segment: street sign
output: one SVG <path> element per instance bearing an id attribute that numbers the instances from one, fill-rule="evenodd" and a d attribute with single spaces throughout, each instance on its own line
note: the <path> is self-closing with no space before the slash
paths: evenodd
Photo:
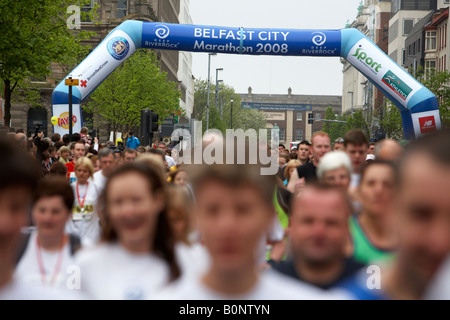
<path id="1" fill-rule="evenodd" d="M 78 86 L 79 84 L 79 79 L 72 79 L 68 78 L 70 79 L 65 79 L 65 85 L 68 86 Z"/>

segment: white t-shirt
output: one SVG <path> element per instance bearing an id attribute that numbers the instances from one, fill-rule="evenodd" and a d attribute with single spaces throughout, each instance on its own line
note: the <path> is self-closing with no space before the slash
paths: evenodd
<path id="1" fill-rule="evenodd" d="M 168 164 L 169 168 L 173 166 L 176 166 L 176 162 L 175 161 L 171 156 L 165 155 L 165 158 Z"/>
<path id="2" fill-rule="evenodd" d="M 136 300 L 147 299 L 151 294 L 167 285 L 169 281 L 169 267 L 164 260 L 150 253 L 140 254 L 131 253 L 118 243 L 102 243 L 92 247 L 84 248 L 77 252 L 75 258 L 81 272 L 81 289 L 94 299 L 105 300 Z"/>
<path id="3" fill-rule="evenodd" d="M 351 176 L 351 181 L 349 187 L 354 188 L 358 187 L 360 183 L 361 174 L 356 173 L 352 173 Z"/>
<path id="4" fill-rule="evenodd" d="M 333 294 L 296 280 L 294 280 L 269 269 L 261 273 L 255 286 L 248 293 L 237 295 L 229 295 L 218 292 L 206 286 L 202 281 L 201 275 L 182 278 L 171 285 L 152 296 L 151 299 L 158 300 L 313 300 L 348 299 L 346 295 Z"/>
<path id="5" fill-rule="evenodd" d="M 29 238 L 27 246 L 17 266 L 16 267 L 14 276 L 21 281 L 33 285 L 51 287 L 67 288 L 67 278 L 72 275 L 71 267 L 75 264 L 74 258 L 71 254 L 70 242 L 68 241 L 62 249 L 62 251 L 48 251 L 41 247 L 38 251 L 37 242 L 37 231 L 33 231 Z M 45 273 L 44 278 L 41 272 L 39 261 L 42 261 L 41 265 Z M 40 252 L 41 260 L 38 260 L 38 254 Z"/>
<path id="6" fill-rule="evenodd" d="M 175 247 L 175 251 L 179 265 L 181 270 L 182 276 L 190 276 L 192 272 L 195 274 L 202 273 L 206 271 L 210 265 L 210 258 L 209 254 L 207 250 L 202 244 L 196 243 L 189 245 L 182 243 L 178 243 Z"/>
<path id="7" fill-rule="evenodd" d="M 75 199 L 71 217 L 66 224 L 65 231 L 76 235 L 80 237 L 83 246 L 93 245 L 93 244 L 97 243 L 100 237 L 100 231 L 99 218 L 96 210 L 98 198 L 98 193 L 92 181 L 89 181 L 89 183 L 85 185 L 78 185 L 79 193 L 77 197 L 77 186 L 76 182 L 71 184 L 74 194 Z M 83 198 L 85 198 L 82 209 L 79 202 L 83 202 Z M 79 196 L 80 200 L 77 200 Z"/>
<path id="8" fill-rule="evenodd" d="M 67 290 L 59 288 L 48 287 L 40 286 L 36 286 L 15 277 L 13 277 L 9 283 L 2 287 L 0 287 L 0 301 L 5 300 L 85 300 L 90 298 L 83 294 L 78 290 Z"/>
<path id="9" fill-rule="evenodd" d="M 94 184 L 97 190 L 97 193 L 100 195 L 104 188 L 106 184 L 107 180 L 107 178 L 102 174 L 102 170 L 95 172 L 94 175 Z"/>

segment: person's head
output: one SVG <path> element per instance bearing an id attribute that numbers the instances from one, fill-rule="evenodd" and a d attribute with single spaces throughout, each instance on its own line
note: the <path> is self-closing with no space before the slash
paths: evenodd
<path id="1" fill-rule="evenodd" d="M 77 141 L 73 143 L 73 153 L 74 161 L 75 163 L 77 159 L 85 156 L 86 151 L 84 142 Z"/>
<path id="2" fill-rule="evenodd" d="M 128 148 L 123 151 L 123 159 L 122 163 L 125 163 L 132 162 L 136 159 L 137 155 L 137 151 L 133 149 L 129 148 Z"/>
<path id="3" fill-rule="evenodd" d="M 398 254 L 398 264 L 402 267 L 405 274 L 417 286 L 422 289 L 429 281 L 450 251 L 450 199 L 449 195 L 450 185 L 450 131 L 446 129 L 426 136 L 418 140 L 409 143 L 399 165 L 399 178 L 398 195 L 394 212 L 397 219 L 396 223 L 400 246 Z"/>
<path id="4" fill-rule="evenodd" d="M 174 171 L 173 171 L 170 176 L 170 182 L 175 185 L 180 186 L 184 186 L 188 183 L 189 179 L 187 171 L 183 169 L 178 169 Z"/>
<path id="5" fill-rule="evenodd" d="M 167 148 L 166 144 L 163 142 L 159 142 L 157 146 L 157 148 L 165 152 Z"/>
<path id="6" fill-rule="evenodd" d="M 24 149 L 26 148 L 27 140 L 26 134 L 21 132 L 15 134 L 15 138 L 18 146 Z"/>
<path id="7" fill-rule="evenodd" d="M 70 155 L 70 151 L 69 147 L 65 146 L 63 146 L 59 149 L 60 155 L 65 161 L 68 161 Z"/>
<path id="8" fill-rule="evenodd" d="M 294 198 L 288 230 L 289 244 L 295 262 L 301 261 L 306 265 L 311 267 L 328 265 L 344 259 L 344 249 L 348 236 L 348 218 L 351 211 L 346 193 L 342 189 L 323 184 L 312 184 L 307 186 L 303 192 L 298 197 Z"/>
<path id="9" fill-rule="evenodd" d="M 68 134 L 64 134 L 62 138 L 64 145 L 68 146 L 70 144 L 71 140 L 70 135 Z"/>
<path id="10" fill-rule="evenodd" d="M 98 154 L 100 167 L 104 176 L 108 176 L 115 166 L 115 157 L 114 150 L 113 150 L 109 148 L 104 148 L 100 150 Z"/>
<path id="11" fill-rule="evenodd" d="M 333 151 L 339 151 L 343 150 L 344 144 L 344 139 L 342 138 L 337 138 L 334 142 L 333 147 Z"/>
<path id="12" fill-rule="evenodd" d="M 88 182 L 89 178 L 92 178 L 94 173 L 94 166 L 92 162 L 89 158 L 85 157 L 83 157 L 78 159 L 75 163 L 75 165 L 74 169 L 77 180 L 79 184 L 85 184 Z"/>
<path id="13" fill-rule="evenodd" d="M 376 218 L 384 219 L 392 215 L 392 207 L 394 202 L 397 182 L 398 182 L 396 168 L 393 163 L 380 160 L 376 160 L 364 166 L 361 176 L 361 179 L 358 188 L 358 194 L 362 207 L 362 212 Z"/>
<path id="14" fill-rule="evenodd" d="M 34 194 L 40 174 L 36 161 L 27 154 L 13 142 L 0 137 L 0 173 L 0 266 L 12 261 L 15 247 L 17 247 L 21 229 L 29 224 L 29 214 Z"/>
<path id="15" fill-rule="evenodd" d="M 375 155 L 375 144 L 374 142 L 370 142 L 368 148 L 368 152 L 366 153 L 373 155 Z"/>
<path id="16" fill-rule="evenodd" d="M 161 174 L 164 174 L 166 167 L 164 162 L 160 155 L 153 153 L 148 152 L 150 153 L 145 153 L 139 156 L 136 160 L 136 162 L 141 163 L 143 163 L 158 170 Z"/>
<path id="17" fill-rule="evenodd" d="M 181 242 L 188 244 L 190 243 L 188 238 L 193 226 L 192 209 L 192 200 L 187 189 L 178 187 L 177 185 L 170 185 L 168 188 L 168 205 L 167 210 L 169 222 L 173 232 L 176 241 Z"/>
<path id="18" fill-rule="evenodd" d="M 88 128 L 86 127 L 82 127 L 80 131 L 80 134 L 84 136 L 88 135 Z"/>
<path id="19" fill-rule="evenodd" d="M 330 139 L 327 133 L 320 131 L 315 133 L 314 133 L 311 140 L 311 148 L 313 159 L 314 164 L 317 166 L 320 160 L 325 154 L 331 150 L 331 146 Z"/>
<path id="20" fill-rule="evenodd" d="M 67 177 L 67 168 L 63 163 L 59 161 L 56 161 L 51 164 L 49 172 L 49 175 L 64 177 Z"/>
<path id="21" fill-rule="evenodd" d="M 129 135 L 130 137 L 134 136 L 134 132 L 133 131 L 129 131 Z"/>
<path id="22" fill-rule="evenodd" d="M 101 237 L 104 242 L 118 242 L 129 251 L 139 253 L 152 252 L 168 262 L 172 279 L 176 278 L 181 274 L 174 255 L 174 239 L 167 215 L 167 196 L 166 183 L 163 179 L 162 174 L 153 168 L 142 163 L 135 162 L 122 165 L 112 172 L 106 184 L 100 202 L 103 209 L 101 213 L 102 228 Z"/>
<path id="23" fill-rule="evenodd" d="M 310 142 L 306 140 L 302 140 L 297 147 L 297 150 L 298 160 L 303 161 L 301 162 L 305 163 L 310 160 L 309 159 L 310 154 L 311 150 L 310 146 L 311 146 Z"/>
<path id="24" fill-rule="evenodd" d="M 157 155 L 158 156 L 161 158 L 163 164 L 166 171 L 169 169 L 168 164 L 167 160 L 166 162 L 165 154 L 164 150 L 163 150 L 159 148 L 157 149 L 150 149 L 148 153 Z"/>
<path id="25" fill-rule="evenodd" d="M 88 158 L 91 160 L 91 161 L 94 167 L 94 173 L 95 173 L 101 170 L 98 156 L 97 155 L 93 155 Z"/>
<path id="26" fill-rule="evenodd" d="M 68 181 L 63 177 L 47 176 L 41 180 L 37 189 L 32 214 L 33 220 L 36 226 L 37 230 L 39 236 L 48 237 L 56 239 L 64 233 L 65 225 L 71 214 L 74 202 L 74 193 Z"/>
<path id="27" fill-rule="evenodd" d="M 278 148 L 279 150 L 279 152 L 280 154 L 286 152 L 286 150 L 285 145 L 280 143 Z"/>
<path id="28" fill-rule="evenodd" d="M 344 191 L 348 190 L 351 181 L 352 165 L 351 161 L 347 153 L 343 151 L 336 151 L 325 154 L 321 159 L 317 168 L 317 172 L 318 180 L 326 184 L 342 188 Z"/>
<path id="29" fill-rule="evenodd" d="M 344 137 L 344 150 L 349 156 L 352 162 L 353 169 L 353 173 L 361 173 L 362 169 L 365 164 L 367 154 L 368 146 L 368 140 L 366 134 L 360 129 L 352 129 L 347 132 Z"/>
<path id="30" fill-rule="evenodd" d="M 53 143 L 57 143 L 57 142 L 61 141 L 61 135 L 58 133 L 54 133 L 51 138 L 51 139 Z"/>
<path id="31" fill-rule="evenodd" d="M 284 152 L 280 152 L 282 153 L 279 153 L 278 162 L 280 168 L 283 168 L 290 160 L 290 158 L 288 154 Z"/>
<path id="32" fill-rule="evenodd" d="M 404 148 L 396 141 L 392 139 L 384 139 L 380 141 L 375 145 L 375 155 L 376 159 L 390 161 L 395 161 L 393 162 L 399 161 L 401 157 L 404 150 Z"/>
<path id="33" fill-rule="evenodd" d="M 291 174 L 295 168 L 302 165 L 302 163 L 298 160 L 290 160 L 286 165 L 283 172 L 284 174 L 284 176 L 289 182 Z"/>
<path id="34" fill-rule="evenodd" d="M 191 180 L 196 200 L 194 210 L 196 217 L 197 228 L 202 237 L 202 241 L 211 256 L 211 267 L 216 273 L 229 275 L 256 267 L 257 262 L 255 251 L 274 219 L 274 210 L 272 200 L 276 182 L 274 175 L 260 175 L 260 165 L 241 165 L 214 164 L 200 166 L 190 173 Z"/>

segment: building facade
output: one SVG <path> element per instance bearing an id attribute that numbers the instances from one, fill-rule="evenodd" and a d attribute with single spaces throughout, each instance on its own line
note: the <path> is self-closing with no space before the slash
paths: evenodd
<path id="1" fill-rule="evenodd" d="M 113 29 L 126 20 L 157 21 L 172 23 L 179 23 L 180 0 L 92 0 L 90 5 L 82 8 L 82 10 L 89 10 L 98 4 L 96 21 L 81 21 L 81 27 L 83 30 L 94 31 L 97 35 L 83 43 L 89 45 L 94 49 Z M 51 109 L 51 97 L 53 90 L 60 81 L 65 78 L 72 68 L 62 68 L 56 64 L 51 64 L 52 71 L 50 76 L 42 78 L 33 78 L 29 79 L 35 87 L 39 90 L 41 98 L 39 102 L 41 108 L 33 108 L 28 104 L 13 104 L 11 110 L 11 127 L 16 129 L 21 128 L 25 130 L 29 136 L 34 133 L 36 125 L 40 125 L 46 135 L 52 135 L 52 126 L 50 120 L 52 112 Z M 160 64 L 161 70 L 167 72 L 168 80 L 178 82 L 179 53 L 176 51 L 161 51 L 155 50 Z"/>
<path id="2" fill-rule="evenodd" d="M 437 0 L 392 0 L 391 13 L 392 16 L 389 22 L 389 37 L 388 54 L 390 58 L 400 66 L 404 66 L 406 57 L 405 42 L 409 34 L 413 29 L 416 23 L 427 16 L 429 13 L 437 10 Z"/>
<path id="3" fill-rule="evenodd" d="M 279 127 L 280 131 L 280 143 L 288 144 L 293 141 L 310 140 L 313 133 L 321 130 L 325 122 L 317 119 L 324 119 L 327 107 L 331 107 L 336 114 L 341 114 L 342 104 L 342 96 L 336 96 L 298 95 L 292 94 L 292 89 L 289 87 L 287 95 L 275 94 L 253 94 L 250 86 L 247 94 L 240 94 L 241 100 L 241 107 L 245 109 L 256 109 L 264 112 L 267 120 L 267 128 Z M 308 117 L 310 113 L 314 119 L 313 124 L 308 124 Z"/>
<path id="4" fill-rule="evenodd" d="M 357 110 L 362 110 L 366 120 L 372 121 L 374 112 L 382 106 L 384 101 L 384 95 L 361 73 L 355 68 L 345 59 L 341 57 L 341 62 L 343 65 L 343 78 L 342 109 L 343 113 L 350 114 Z M 365 0 L 358 9 L 358 14 L 356 19 L 346 27 L 357 29 L 363 33 L 377 45 L 380 49 L 386 53 L 388 52 L 388 33 L 389 21 L 391 14 L 391 1 L 369 0 Z M 372 127 L 376 126 L 376 123 L 372 123 Z"/>
<path id="5" fill-rule="evenodd" d="M 179 60 L 178 77 L 179 89 L 181 93 L 180 104 L 181 109 L 185 110 L 186 117 L 190 119 L 193 111 L 194 101 L 194 78 L 192 72 L 193 53 L 189 52 L 181 51 L 179 54 Z M 179 24 L 193 24 L 189 11 L 189 6 L 190 0 L 181 0 L 180 3 Z"/>

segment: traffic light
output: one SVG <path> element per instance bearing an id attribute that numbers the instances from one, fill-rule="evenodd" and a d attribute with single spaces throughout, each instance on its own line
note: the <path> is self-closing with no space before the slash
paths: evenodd
<path id="1" fill-rule="evenodd" d="M 158 124 L 159 116 L 154 111 L 150 110 L 149 124 L 150 128 L 150 132 L 152 133 L 156 131 L 158 131 Z"/>
<path id="2" fill-rule="evenodd" d="M 141 110 L 141 136 L 145 146 L 149 145 L 152 141 L 153 137 L 153 133 L 158 130 L 158 124 L 159 116 L 153 110 L 145 109 L 146 110 Z"/>
<path id="3" fill-rule="evenodd" d="M 308 115 L 308 124 L 313 124 L 313 115 L 314 114 L 310 113 Z"/>

